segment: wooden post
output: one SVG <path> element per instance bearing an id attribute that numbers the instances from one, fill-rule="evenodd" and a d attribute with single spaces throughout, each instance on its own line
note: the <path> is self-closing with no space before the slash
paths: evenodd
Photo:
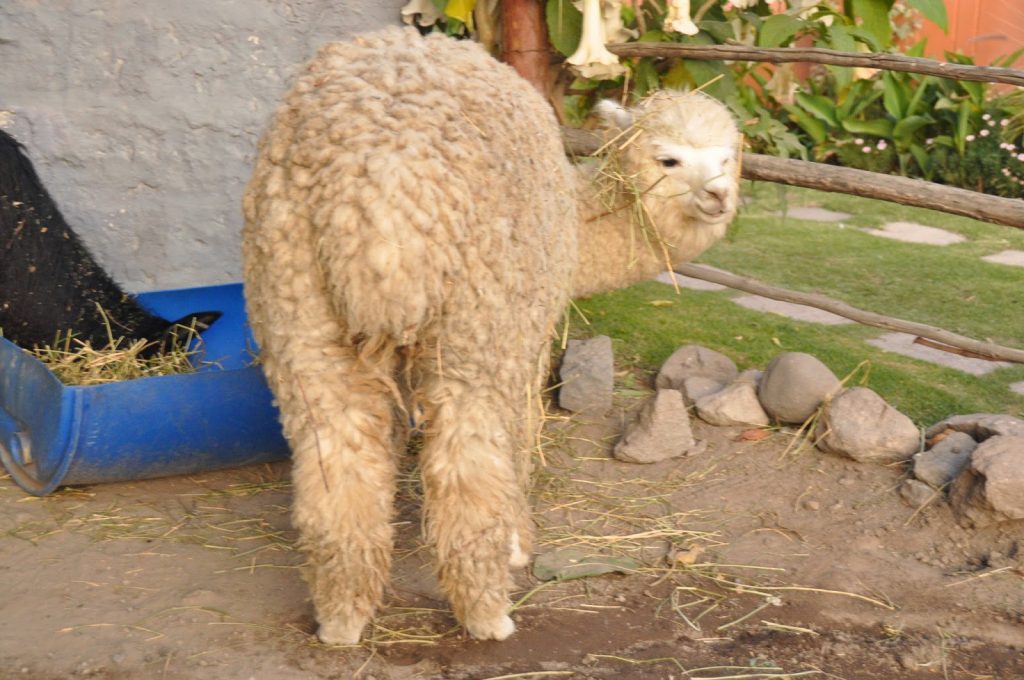
<path id="1" fill-rule="evenodd" d="M 543 4 L 540 0 L 501 0 L 502 39 L 502 60 L 510 65 L 547 98 L 549 83 L 548 71 L 550 59 Z"/>

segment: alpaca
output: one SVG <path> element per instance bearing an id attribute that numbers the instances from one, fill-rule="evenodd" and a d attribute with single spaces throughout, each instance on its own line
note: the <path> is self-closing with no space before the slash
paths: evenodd
<path id="1" fill-rule="evenodd" d="M 551 108 L 532 87 L 473 43 L 394 28 L 322 47 L 298 77 L 260 143 L 255 170 L 244 196 L 243 269 L 249 317 L 293 454 L 294 521 L 308 564 L 307 576 L 322 642 L 356 644 L 379 602 L 390 568 L 396 456 L 404 444 L 411 414 L 422 415 L 424 442 L 420 455 L 426 539 L 435 547 L 439 581 L 463 627 L 476 639 L 506 639 L 515 629 L 509 610 L 510 567 L 526 566 L 531 552 L 531 521 L 525 492 L 541 382 L 547 370 L 551 334 L 570 296 L 586 294 L 650 278 L 670 262 L 688 261 L 722 235 L 737 206 L 736 155 L 739 135 L 724 107 L 699 94 L 662 93 L 629 111 L 607 103 L 601 108 L 618 136 L 614 160 L 625 189 L 595 189 L 596 168 L 576 168 L 567 160 Z M 625 209 L 615 207 L 634 185 L 643 188 Z M 630 216 L 638 212 L 646 216 L 639 228 Z"/>
<path id="2" fill-rule="evenodd" d="M 25 348 L 49 345 L 60 335 L 70 334 L 99 348 L 107 345 L 111 335 L 132 341 L 144 338 L 154 342 L 154 352 L 181 326 L 204 330 L 220 316 L 219 312 L 200 312 L 176 321 L 170 321 L 150 313 L 119 287 L 94 259 L 66 221 L 38 177 L 32 164 L 17 141 L 0 129 L 0 330 L 5 338 Z"/>

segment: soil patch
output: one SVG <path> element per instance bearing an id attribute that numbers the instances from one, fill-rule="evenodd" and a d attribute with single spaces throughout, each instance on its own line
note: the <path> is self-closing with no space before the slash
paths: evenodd
<path id="1" fill-rule="evenodd" d="M 446 678 L 769 678 L 773 677 L 1010 679 L 1024 677 L 1024 525 L 1017 523 L 976 531 L 958 527 L 945 503 L 936 500 L 921 508 L 908 507 L 896 492 L 906 470 L 858 463 L 799 446 L 792 433 L 772 431 L 766 439 L 737 428 L 712 428 L 694 420 L 694 435 L 708 447 L 688 457 L 646 466 L 612 460 L 611 447 L 641 396 L 619 400 L 612 417 L 588 423 L 553 418 L 547 427 L 546 465 L 537 469 L 534 495 L 539 553 L 569 546 L 637 561 L 635 573 L 540 583 L 525 571 L 517 574 L 516 635 L 504 643 L 465 640 L 439 592 L 419 536 L 419 488 L 411 455 L 399 494 L 397 563 L 385 606 L 361 647 L 330 648 L 318 643 L 289 520 L 290 488 L 286 463 L 184 477 L 65 490 L 41 500 L 27 496 L 8 479 L 0 480 L 0 677 L 35 678 Z"/>

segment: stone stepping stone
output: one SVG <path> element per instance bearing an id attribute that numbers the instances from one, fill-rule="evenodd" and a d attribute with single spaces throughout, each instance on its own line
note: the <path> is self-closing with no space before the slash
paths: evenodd
<path id="1" fill-rule="evenodd" d="M 811 221 L 830 222 L 842 222 L 850 219 L 852 215 L 848 213 L 833 211 L 824 208 L 812 206 L 800 206 L 788 208 L 781 216 L 792 218 Z"/>
<path id="2" fill-rule="evenodd" d="M 817 323 L 827 325 L 838 325 L 855 323 L 851 320 L 814 307 L 770 299 L 761 296 L 751 295 L 744 295 L 732 299 L 732 301 L 746 308 L 756 311 L 778 314 L 799 321 Z"/>
<path id="3" fill-rule="evenodd" d="M 970 374 L 978 376 L 984 375 L 992 371 L 1014 365 L 1008 362 L 998 362 L 966 357 L 914 343 L 915 335 L 900 333 L 888 333 L 877 338 L 866 340 L 869 344 L 884 350 L 919 359 L 951 368 Z"/>
<path id="4" fill-rule="evenodd" d="M 660 274 L 656 277 L 656 281 L 670 285 L 677 285 L 681 288 L 700 291 L 716 291 L 727 290 L 727 287 L 716 283 L 682 275 L 668 271 Z"/>
<path id="5" fill-rule="evenodd" d="M 999 253 L 982 257 L 981 259 L 988 262 L 1014 266 L 1024 267 L 1024 251 L 1012 250 L 1006 250 Z"/>
<path id="6" fill-rule="evenodd" d="M 1017 382 L 1009 385 L 1010 390 L 1018 394 L 1024 395 L 1024 382 Z"/>
<path id="7" fill-rule="evenodd" d="M 881 229 L 867 229 L 866 233 L 895 240 L 912 243 L 944 246 L 959 243 L 967 240 L 963 236 L 946 230 L 910 222 L 893 222 L 882 225 Z"/>

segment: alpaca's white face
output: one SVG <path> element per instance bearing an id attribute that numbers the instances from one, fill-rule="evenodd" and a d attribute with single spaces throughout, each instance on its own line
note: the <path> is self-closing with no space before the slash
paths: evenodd
<path id="1" fill-rule="evenodd" d="M 731 115 L 726 107 L 706 95 L 662 92 L 641 103 L 637 109 L 629 110 L 612 101 L 602 101 L 595 107 L 598 113 L 613 130 L 618 128 L 620 136 L 636 142 L 624 145 L 623 163 L 638 181 L 646 203 L 661 215 L 677 215 L 685 221 L 722 228 L 734 218 L 738 203 L 737 157 L 741 139 Z M 630 131 L 634 127 L 645 134 L 633 138 Z"/>
<path id="2" fill-rule="evenodd" d="M 706 223 L 718 223 L 731 221 L 736 211 L 738 199 L 738 188 L 736 180 L 736 149 L 732 147 L 717 146 L 699 147 L 668 143 L 658 143 L 653 146 L 653 161 L 658 167 L 658 172 L 652 174 L 657 178 L 650 192 L 654 196 L 678 199 L 684 212 Z"/>

